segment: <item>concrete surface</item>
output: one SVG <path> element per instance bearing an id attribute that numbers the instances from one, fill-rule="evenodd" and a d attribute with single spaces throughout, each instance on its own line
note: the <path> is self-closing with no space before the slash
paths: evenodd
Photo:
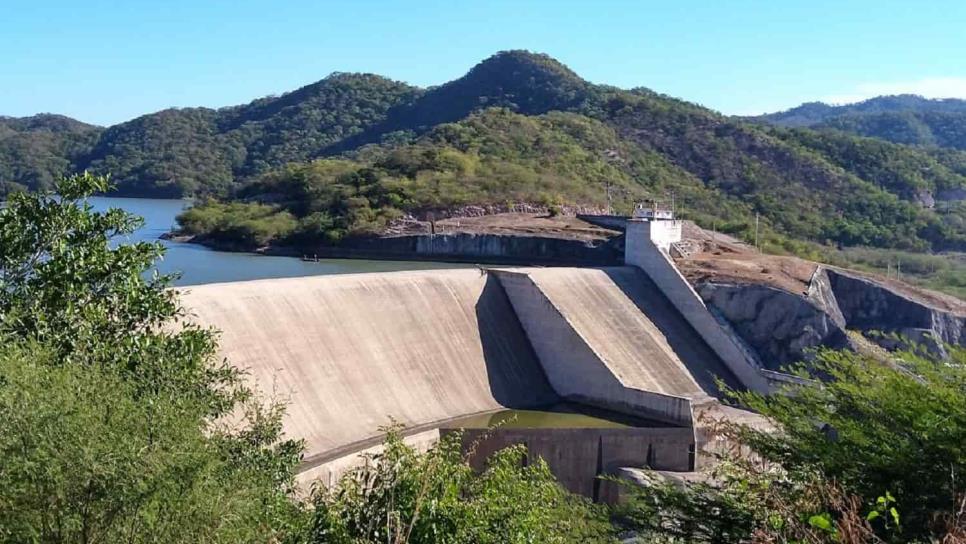
<path id="1" fill-rule="evenodd" d="M 500 278 L 554 389 L 564 397 L 620 410 L 636 407 L 650 417 L 672 423 L 690 425 L 690 405 L 710 402 L 718 392 L 713 379 L 720 377 L 733 386 L 741 386 L 729 370 L 645 275 L 633 266 L 594 269 L 551 268 L 535 269 L 508 269 L 491 272 Z"/>
<path id="2" fill-rule="evenodd" d="M 491 272 L 499 277 L 554 390 L 567 399 L 677 425 L 691 426 L 692 421 L 690 400 L 674 391 L 697 391 L 698 387 L 685 373 L 671 372 L 671 379 L 680 382 L 668 388 L 649 372 L 628 371 L 628 365 L 645 365 L 644 359 L 638 363 L 628 362 L 625 357 L 614 360 L 601 354 L 601 335 L 607 334 L 605 325 L 587 330 L 573 323 L 573 308 L 560 296 L 568 287 L 567 276 L 574 274 L 584 274 L 584 269 L 549 269 L 537 279 L 532 275 L 538 271 L 528 269 Z M 579 304 L 585 306 L 585 310 L 599 316 L 608 311 L 607 301 L 595 297 L 593 293 L 582 293 Z M 599 292 L 608 290 L 606 275 L 602 270 L 588 269 L 595 277 L 586 279 L 599 282 Z M 650 345 L 651 351 L 666 363 L 668 359 L 659 346 Z M 617 331 L 612 331 L 614 336 L 622 335 Z"/>
<path id="3" fill-rule="evenodd" d="M 471 465 L 478 470 L 484 469 L 487 460 L 493 453 L 512 445 L 523 445 L 526 451 L 525 464 L 542 457 L 561 484 L 569 490 L 600 502 L 614 502 L 617 497 L 616 490 L 597 477 L 617 474 L 622 467 L 650 467 L 661 470 L 688 471 L 693 469 L 693 436 L 687 428 L 626 428 L 622 429 L 476 429 L 463 431 L 464 450 L 473 452 L 469 459 Z M 443 434 L 453 431 L 442 429 Z"/>
<path id="4" fill-rule="evenodd" d="M 306 456 L 299 480 L 319 479 L 330 484 L 362 460 L 361 453 L 378 451 L 382 428 L 394 421 L 402 424 L 421 449 L 436 441 L 439 428 L 458 418 L 508 408 L 544 407 L 564 398 L 684 426 L 676 430 L 695 444 L 694 413 L 714 405 L 714 375 L 736 384 L 736 378 L 646 275 L 632 266 L 594 269 L 578 268 L 468 269 L 419 271 L 278 279 L 197 286 L 181 289 L 181 297 L 192 321 L 221 330 L 220 355 L 247 371 L 259 390 L 289 403 L 283 424 L 286 435 L 306 440 Z M 684 445 L 673 456 L 689 452 Z"/>
<path id="5" fill-rule="evenodd" d="M 416 260 L 446 260 L 464 262 L 525 265 L 534 264 L 573 265 L 616 265 L 622 262 L 622 252 L 616 241 L 603 238 L 583 238 L 549 237 L 544 234 L 493 234 L 466 232 L 447 232 L 434 234 L 420 234 L 348 239 L 336 246 L 302 248 L 303 253 L 318 255 L 322 257 L 335 257 Z"/>
<path id="6" fill-rule="evenodd" d="M 507 407 L 535 407 L 557 401 L 499 283 L 476 269 L 460 269 L 279 279 L 205 285 L 182 289 L 182 300 L 195 322 L 221 329 L 220 354 L 237 366 L 248 370 L 261 391 L 289 401 L 283 427 L 288 436 L 305 438 L 307 467 L 328 453 L 369 447 L 392 418 L 412 429 L 461 416 Z"/>
<path id="7" fill-rule="evenodd" d="M 310 466 L 303 466 L 301 471 L 296 475 L 296 479 L 303 490 L 310 490 L 313 484 L 318 484 L 332 489 L 347 472 L 363 465 L 372 456 L 382 453 L 384 449 L 381 439 L 368 446 L 361 449 L 349 448 L 353 450 L 335 457 L 327 457 L 323 462 L 315 463 Z M 408 434 L 403 437 L 403 442 L 419 452 L 426 452 L 438 443 L 440 436 L 440 428 L 433 428 L 429 430 Z"/>
<path id="8" fill-rule="evenodd" d="M 658 288 L 745 388 L 766 393 L 769 387 L 767 382 L 737 344 L 724 330 L 695 291 L 676 267 L 664 247 L 673 241 L 674 233 L 680 233 L 680 228 L 670 225 L 664 228 L 660 225 L 667 222 L 628 221 L 626 230 L 625 251 L 625 263 L 641 268 Z"/>

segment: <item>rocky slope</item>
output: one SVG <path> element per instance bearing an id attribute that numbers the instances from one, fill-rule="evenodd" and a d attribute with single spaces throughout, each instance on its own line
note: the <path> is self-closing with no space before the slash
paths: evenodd
<path id="1" fill-rule="evenodd" d="M 718 235 L 712 241 L 710 233 L 693 228 L 686 230 L 689 241 L 695 252 L 685 257 L 678 256 L 677 263 L 709 307 L 742 341 L 756 353 L 763 367 L 775 370 L 809 358 L 812 351 L 818 347 L 855 348 L 854 331 L 888 349 L 916 344 L 939 353 L 944 353 L 943 344 L 966 345 L 966 302 L 953 297 L 916 288 L 897 281 L 793 258 L 758 254 L 744 244 Z"/>

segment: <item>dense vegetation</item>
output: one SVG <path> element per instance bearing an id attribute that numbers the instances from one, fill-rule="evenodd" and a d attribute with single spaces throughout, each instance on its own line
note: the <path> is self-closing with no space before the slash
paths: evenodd
<path id="1" fill-rule="evenodd" d="M 269 174 L 237 191 L 236 196 L 246 203 L 212 201 L 185 211 L 179 220 L 185 231 L 218 242 L 334 243 L 346 236 L 380 233 L 389 222 L 406 214 L 477 204 L 531 203 L 544 206 L 578 203 L 603 209 L 607 204 L 608 184 L 614 206 L 627 212 L 634 201 L 651 192 L 662 193 L 671 189 L 710 210 L 718 199 L 715 192 L 699 185 L 688 173 L 670 164 L 661 155 L 622 144 L 612 127 L 581 115 L 557 112 L 528 117 L 502 109 L 490 109 L 459 122 L 440 125 L 410 144 L 371 146 L 358 151 L 354 160 L 323 160 L 289 167 Z"/>
<path id="2" fill-rule="evenodd" d="M 12 191 L 30 188 L 50 188 L 59 175 L 82 168 L 81 160 L 96 140 L 101 129 L 62 116 L 43 114 L 27 118 L 16 118 L 0 117 L 0 197 Z"/>
<path id="3" fill-rule="evenodd" d="M 958 113 L 918 112 L 900 112 L 872 115 L 851 115 L 832 118 L 815 128 L 829 128 L 857 135 L 880 138 L 895 143 L 925 146 L 935 146 L 966 150 L 966 112 Z"/>
<path id="4" fill-rule="evenodd" d="M 892 144 L 806 132 L 774 134 L 714 117 L 693 106 L 677 105 L 692 120 L 654 126 L 660 116 L 651 110 L 665 106 L 666 99 L 628 94 L 607 102 L 606 122 L 576 113 L 554 112 L 528 117 L 502 109 L 489 109 L 458 122 L 438 125 L 410 143 L 365 146 L 346 159 L 327 159 L 276 170 L 237 190 L 234 196 L 246 204 L 209 202 L 181 215 L 183 231 L 215 243 L 249 248 L 267 243 L 304 245 L 335 243 L 347 236 L 378 234 L 387 223 L 404 215 L 471 204 L 530 203 L 544 206 L 567 205 L 606 207 L 608 190 L 617 211 L 627 211 L 634 200 L 673 193 L 684 216 L 738 235 L 750 233 L 756 211 L 765 218 L 766 230 L 791 250 L 793 239 L 916 250 L 958 248 L 965 242 L 962 209 L 951 207 L 940 212 L 926 209 L 914 201 L 922 193 L 966 184 L 966 177 L 947 168 L 930 155 Z M 818 177 L 824 178 L 822 190 L 815 190 Z M 638 130 L 645 121 L 649 130 Z"/>
<path id="5" fill-rule="evenodd" d="M 928 99 L 917 95 L 905 94 L 903 95 L 880 96 L 851 104 L 831 105 L 820 102 L 811 102 L 783 111 L 746 118 L 752 120 L 787 127 L 805 127 L 815 125 L 842 116 L 867 116 L 905 112 L 912 112 L 916 113 L 931 112 L 946 114 L 966 113 L 966 100 L 950 98 L 946 99 Z"/>
<path id="6" fill-rule="evenodd" d="M 382 452 L 371 456 L 367 464 L 348 472 L 334 489 L 318 489 L 313 498 L 314 514 L 312 518 L 311 541 L 320 544 L 353 544 L 370 542 L 464 544 L 544 543 L 549 544 L 614 542 L 615 529 L 608 523 L 606 509 L 583 498 L 570 494 L 560 487 L 543 459 L 524 462 L 525 451 L 521 445 L 499 451 L 489 458 L 485 470 L 478 474 L 466 462 L 459 435 L 449 435 L 427 452 L 420 453 L 404 443 L 397 429 L 390 429 Z"/>
<path id="7" fill-rule="evenodd" d="M 786 127 L 811 127 L 819 129 L 833 129 L 851 134 L 877 138 L 900 144 L 943 147 L 966 150 L 966 101 L 957 99 L 932 100 L 913 95 L 898 95 L 877 97 L 858 103 L 839 106 L 832 106 L 821 103 L 808 103 L 785 111 L 749 118 L 753 120 Z"/>
<path id="8" fill-rule="evenodd" d="M 671 537 L 677 542 L 741 543 L 798 542 L 816 543 L 931 542 L 954 543 L 966 539 L 966 483 L 961 476 L 966 465 L 966 349 L 954 348 L 949 361 L 940 361 L 924 352 L 904 352 L 890 362 L 849 352 L 823 352 L 797 374 L 814 384 L 786 387 L 783 394 L 764 396 L 752 393 L 733 394 L 736 400 L 768 417 L 781 432 L 724 423 L 717 430 L 719 437 L 742 447 L 723 454 L 711 480 L 682 486 L 652 478 L 649 486 L 630 490 L 632 499 L 617 511 L 617 518 L 654 538 Z"/>

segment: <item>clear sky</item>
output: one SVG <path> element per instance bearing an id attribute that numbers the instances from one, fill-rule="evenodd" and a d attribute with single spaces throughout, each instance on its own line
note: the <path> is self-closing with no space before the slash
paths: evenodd
<path id="1" fill-rule="evenodd" d="M 550 54 L 590 81 L 623 87 L 644 86 L 731 114 L 750 114 L 787 108 L 809 100 L 844 102 L 880 94 L 911 92 L 932 96 L 966 97 L 966 0 L 892 1 L 888 0 L 788 1 L 713 0 L 481 1 L 390 1 L 118 0 L 0 0 L 0 115 L 24 116 L 40 112 L 63 113 L 91 123 L 111 124 L 170 106 L 227 106 L 291 90 L 337 71 L 373 72 L 421 86 L 440 84 L 463 74 L 477 62 L 499 50 L 521 48 Z"/>

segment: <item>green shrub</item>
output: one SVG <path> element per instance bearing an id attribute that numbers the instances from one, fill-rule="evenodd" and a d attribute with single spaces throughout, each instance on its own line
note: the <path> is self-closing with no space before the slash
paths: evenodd
<path id="1" fill-rule="evenodd" d="M 962 509 L 966 496 L 966 387 L 966 349 L 949 347 L 951 358 L 944 361 L 926 353 L 902 352 L 891 362 L 849 352 L 823 351 L 796 373 L 809 382 L 787 387 L 783 394 L 732 393 L 735 400 L 767 417 L 776 428 L 764 429 L 720 421 L 719 436 L 744 447 L 744 454 L 727 453 L 709 481 L 681 486 L 653 481 L 651 486 L 632 490 L 632 501 L 618 512 L 620 522 L 652 535 L 676 537 L 695 542 L 746 542 L 753 534 L 758 542 L 920 542 L 955 541 L 963 536 L 966 520 Z"/>
<path id="2" fill-rule="evenodd" d="M 268 542 L 300 531 L 302 506 L 291 500 L 295 468 L 301 456 L 301 442 L 281 439 L 281 407 L 261 404 L 243 382 L 239 371 L 217 358 L 214 332 L 185 322 L 169 276 L 147 275 L 164 250 L 160 244 L 111 244 L 112 237 L 132 233 L 142 221 L 118 209 L 98 214 L 85 200 L 93 193 L 108 190 L 107 179 L 86 174 L 59 180 L 55 193 L 18 193 L 0 211 L 0 422 L 0 542 Z"/>
<path id="3" fill-rule="evenodd" d="M 371 455 L 366 464 L 347 473 L 334 489 L 319 488 L 313 494 L 314 510 L 312 541 L 321 544 L 392 542 L 402 544 L 443 544 L 582 543 L 614 541 L 603 510 L 561 488 L 542 459 L 522 463 L 524 452 L 520 447 L 512 447 L 494 454 L 481 474 L 476 474 L 462 456 L 459 436 L 451 435 L 425 453 L 420 453 L 404 443 L 397 429 L 390 429 L 382 453 Z"/>

